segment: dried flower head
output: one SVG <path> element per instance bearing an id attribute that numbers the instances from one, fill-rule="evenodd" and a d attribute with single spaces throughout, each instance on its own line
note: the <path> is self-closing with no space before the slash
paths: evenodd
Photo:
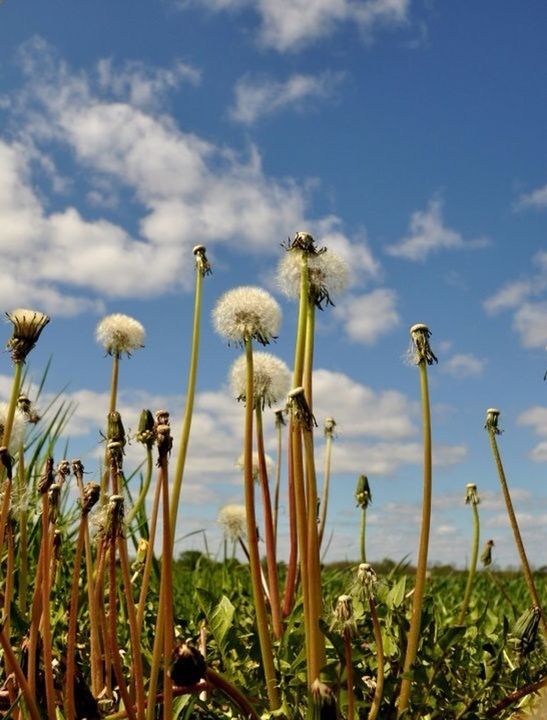
<path id="1" fill-rule="evenodd" d="M 335 695 L 329 687 L 323 682 L 317 678 L 312 683 L 310 688 L 313 702 L 318 711 L 319 720 L 337 720 L 338 714 Z"/>
<path id="2" fill-rule="evenodd" d="M 212 269 L 206 255 L 206 249 L 204 245 L 199 244 L 193 247 L 193 251 L 194 257 L 195 255 L 196 266 L 199 270 L 202 276 L 212 274 Z"/>
<path id="3" fill-rule="evenodd" d="M 44 327 L 49 323 L 50 319 L 47 315 L 39 311 L 21 308 L 19 308 L 5 314 L 13 326 L 13 330 L 12 335 L 7 344 L 7 349 L 10 351 L 13 362 L 20 362 L 24 361 L 29 353 L 34 347 Z"/>
<path id="4" fill-rule="evenodd" d="M 263 409 L 266 405 L 270 406 L 285 397 L 290 387 L 291 377 L 288 366 L 280 359 L 269 353 L 261 352 L 255 352 L 253 358 L 253 396 L 254 405 L 259 406 Z M 246 358 L 243 354 L 234 362 L 230 371 L 230 382 L 232 392 L 238 401 L 246 402 Z"/>
<path id="5" fill-rule="evenodd" d="M 466 496 L 465 500 L 466 504 L 470 504 L 477 505 L 480 503 L 480 499 L 478 495 L 477 488 L 476 484 L 468 483 L 466 486 Z"/>
<path id="6" fill-rule="evenodd" d="M 255 481 L 259 479 L 259 456 L 257 452 L 254 452 L 252 458 L 252 474 Z M 274 462 L 270 456 L 265 452 L 264 457 L 266 469 L 267 474 L 270 474 L 274 466 Z M 236 462 L 236 467 L 241 470 L 244 470 L 244 452 L 239 457 Z"/>
<path id="7" fill-rule="evenodd" d="M 481 555 L 481 561 L 484 567 L 488 567 L 492 562 L 492 549 L 495 545 L 494 541 L 491 539 L 486 542 L 485 546 Z"/>
<path id="8" fill-rule="evenodd" d="M 353 636 L 357 631 L 353 609 L 353 602 L 351 596 L 346 594 L 343 594 L 338 597 L 333 613 L 333 620 L 331 624 L 331 629 L 336 631 L 343 635 L 348 635 Z"/>
<path id="9" fill-rule="evenodd" d="M 498 424 L 499 420 L 500 412 L 498 409 L 493 408 L 489 408 L 486 412 L 486 417 L 485 428 L 494 434 L 501 434 L 502 430 L 500 429 Z"/>
<path id="10" fill-rule="evenodd" d="M 188 641 L 179 644 L 174 648 L 172 658 L 172 663 L 169 674 L 175 686 L 189 686 L 194 685 L 205 676 L 207 668 L 205 660 L 202 654 Z"/>
<path id="11" fill-rule="evenodd" d="M 372 497 L 368 479 L 366 475 L 360 475 L 358 479 L 355 494 L 355 499 L 358 507 L 362 509 L 367 509 L 368 505 L 372 503 Z"/>
<path id="12" fill-rule="evenodd" d="M 525 656 L 532 652 L 536 644 L 538 635 L 539 625 L 542 614 L 541 608 L 537 606 L 533 606 L 525 611 L 517 620 L 511 632 L 511 642 L 516 651 L 521 655 Z"/>
<path id="13" fill-rule="evenodd" d="M 16 408 L 13 420 L 11 432 L 8 445 L 10 452 L 14 453 L 20 446 L 24 439 L 27 422 L 27 418 L 24 413 L 17 409 Z M 8 410 L 8 403 L 0 403 L 0 442 L 4 436 Z"/>
<path id="14" fill-rule="evenodd" d="M 236 504 L 229 504 L 222 507 L 219 512 L 217 520 L 223 530 L 226 537 L 233 541 L 245 536 L 246 532 L 246 513 L 245 506 Z"/>
<path id="15" fill-rule="evenodd" d="M 335 252 L 326 249 L 322 253 L 310 254 L 297 248 L 293 248 L 283 256 L 278 266 L 277 275 L 277 284 L 282 293 L 290 298 L 298 298 L 300 293 L 303 256 L 305 255 L 308 269 L 308 285 L 310 298 L 319 309 L 323 308 L 323 303 L 333 305 L 331 295 L 341 294 L 347 286 L 349 274 L 348 266 L 345 260 Z"/>
<path id="16" fill-rule="evenodd" d="M 377 574 L 369 563 L 361 563 L 358 567 L 357 575 L 356 590 L 358 596 L 362 601 L 369 600 L 374 597 L 375 588 L 377 581 Z"/>
<path id="17" fill-rule="evenodd" d="M 424 361 L 428 366 L 438 362 L 437 358 L 430 347 L 429 340 L 431 333 L 427 325 L 421 323 L 413 325 L 410 329 L 411 345 L 409 349 L 409 357 L 413 364 L 418 365 Z"/>
<path id="18" fill-rule="evenodd" d="M 330 417 L 325 418 L 324 431 L 325 437 L 329 437 L 333 438 L 335 435 L 336 422 L 334 418 Z"/>
<path id="19" fill-rule="evenodd" d="M 213 320 L 216 331 L 231 343 L 242 344 L 248 339 L 254 339 L 265 346 L 277 336 L 281 318 L 281 311 L 279 305 L 270 294 L 261 288 L 250 286 L 241 286 L 224 293 L 218 301 L 213 311 Z"/>
<path id="20" fill-rule="evenodd" d="M 305 392 L 304 387 L 300 386 L 291 390 L 287 396 L 287 408 L 291 415 L 293 421 L 305 430 L 311 432 L 314 426 L 317 427 L 317 423 L 313 414 L 310 409 L 305 396 Z"/>
<path id="21" fill-rule="evenodd" d="M 129 316 L 117 313 L 106 316 L 98 323 L 96 330 L 96 339 L 104 348 L 108 354 L 120 356 L 121 354 L 125 353 L 129 356 L 133 351 L 142 348 L 145 335 L 145 330 L 141 323 Z"/>

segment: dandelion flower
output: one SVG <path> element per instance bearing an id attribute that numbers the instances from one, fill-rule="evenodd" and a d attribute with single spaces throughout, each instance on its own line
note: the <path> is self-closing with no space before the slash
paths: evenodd
<path id="1" fill-rule="evenodd" d="M 307 256 L 310 296 L 319 308 L 323 303 L 332 304 L 331 295 L 337 295 L 344 291 L 347 285 L 349 273 L 348 266 L 345 260 L 335 252 L 329 250 Z M 299 298 L 300 287 L 302 260 L 302 250 L 292 249 L 285 254 L 278 266 L 277 283 L 281 291 L 289 298 Z"/>
<path id="2" fill-rule="evenodd" d="M 50 319 L 47 315 L 39 311 L 29 309 L 19 308 L 7 313 L 7 317 L 13 325 L 13 334 L 7 344 L 7 349 L 10 351 L 13 362 L 19 362 L 24 361 L 29 353 L 34 347 L 44 327 L 49 323 Z"/>
<path id="3" fill-rule="evenodd" d="M 252 458 L 252 475 L 254 480 L 257 480 L 259 476 L 259 457 L 257 452 L 254 452 Z M 268 475 L 272 470 L 274 466 L 274 463 L 271 457 L 266 453 L 264 456 L 266 468 Z M 242 453 L 236 462 L 236 467 L 242 470 L 244 469 L 244 454 Z"/>
<path id="4" fill-rule="evenodd" d="M 278 402 L 285 397 L 290 387 L 291 377 L 288 366 L 280 359 L 271 354 L 262 352 L 255 352 L 253 359 L 253 398 L 255 406 L 259 404 L 263 408 Z M 246 358 L 243 354 L 233 363 L 230 373 L 231 390 L 237 400 L 246 401 Z"/>
<path id="5" fill-rule="evenodd" d="M 142 347 L 145 335 L 145 330 L 141 323 L 129 316 L 122 314 L 111 314 L 103 318 L 96 327 L 96 339 L 104 348 L 109 355 L 120 355 L 123 353 L 131 354 L 131 352 Z"/>
<path id="6" fill-rule="evenodd" d="M 9 444 L 9 449 L 12 454 L 19 448 L 24 439 L 25 432 L 27 421 L 26 415 L 17 408 L 15 411 Z M 0 403 L 0 442 L 3 436 L 8 412 L 8 403 Z"/>
<path id="7" fill-rule="evenodd" d="M 223 530 L 226 537 L 234 541 L 245 536 L 246 530 L 246 510 L 243 505 L 233 504 L 229 504 L 222 507 L 219 512 L 217 519 Z"/>
<path id="8" fill-rule="evenodd" d="M 213 311 L 213 320 L 216 331 L 230 342 L 243 343 L 250 338 L 255 339 L 260 343 L 266 346 L 272 338 L 276 339 L 281 317 L 281 311 L 279 305 L 270 294 L 261 288 L 250 286 L 242 286 L 226 292 L 218 301 Z"/>

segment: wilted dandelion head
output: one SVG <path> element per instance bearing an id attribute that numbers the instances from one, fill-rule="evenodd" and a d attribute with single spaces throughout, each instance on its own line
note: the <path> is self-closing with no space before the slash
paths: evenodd
<path id="1" fill-rule="evenodd" d="M 481 561 L 484 567 L 488 567 L 492 562 L 492 549 L 495 544 L 493 540 L 489 539 L 485 544 L 483 551 L 481 555 Z"/>
<path id="2" fill-rule="evenodd" d="M 486 417 L 485 428 L 490 431 L 494 434 L 501 434 L 502 431 L 499 427 L 499 421 L 500 411 L 495 408 L 489 408 L 486 412 Z"/>
<path id="3" fill-rule="evenodd" d="M 323 720 L 337 720 L 338 715 L 335 696 L 331 689 L 317 677 L 312 683 L 310 687 L 313 703 L 319 711 L 319 717 Z"/>
<path id="4" fill-rule="evenodd" d="M 410 364 L 416 364 L 425 363 L 431 365 L 438 362 L 437 358 L 434 354 L 430 346 L 429 340 L 431 332 L 426 324 L 419 323 L 412 326 L 409 331 L 411 339 L 410 346 L 408 352 L 408 357 Z"/>
<path id="5" fill-rule="evenodd" d="M 345 594 L 338 596 L 333 612 L 333 619 L 331 625 L 331 629 L 343 634 L 353 636 L 356 632 L 356 625 L 354 616 L 352 596 Z"/>
<path id="6" fill-rule="evenodd" d="M 104 317 L 98 324 L 96 330 L 96 339 L 104 348 L 107 353 L 111 355 L 120 355 L 126 352 L 129 356 L 133 351 L 143 347 L 145 332 L 144 328 L 141 323 L 129 316 L 119 313 L 115 313 Z"/>
<path id="7" fill-rule="evenodd" d="M 259 476 L 259 456 L 256 451 L 252 456 L 252 475 L 254 480 L 258 480 Z M 274 467 L 274 463 L 271 457 L 266 453 L 264 455 L 264 459 L 267 473 L 269 474 Z M 236 467 L 242 470 L 244 469 L 244 452 L 239 457 L 236 462 Z"/>
<path id="8" fill-rule="evenodd" d="M 252 286 L 241 286 L 226 292 L 218 301 L 213 311 L 213 320 L 216 331 L 230 342 L 241 344 L 248 339 L 255 339 L 264 346 L 277 337 L 281 316 L 280 306 L 268 292 L 260 288 Z"/>
<path id="9" fill-rule="evenodd" d="M 466 504 L 470 504 L 477 505 L 480 503 L 480 499 L 478 495 L 477 485 L 473 483 L 467 483 L 466 486 L 466 496 L 465 500 Z"/>
<path id="10" fill-rule="evenodd" d="M 368 600 L 374 597 L 375 588 L 377 581 L 377 574 L 369 563 L 361 563 L 358 567 L 357 575 L 356 590 L 359 597 L 364 600 Z"/>
<path id="11" fill-rule="evenodd" d="M 271 354 L 262 352 L 255 352 L 253 358 L 253 404 L 260 405 L 263 409 L 266 405 L 270 406 L 285 397 L 290 387 L 291 377 L 288 366 L 280 359 Z M 230 383 L 232 392 L 237 399 L 246 402 L 246 358 L 243 354 L 233 363 L 230 373 Z"/>
<path id="12" fill-rule="evenodd" d="M 50 319 L 47 315 L 39 311 L 23 308 L 19 308 L 5 314 L 13 326 L 13 332 L 11 337 L 7 344 L 7 349 L 10 351 L 13 362 L 19 362 L 24 361 L 29 353 L 34 347 L 44 327 L 49 323 Z"/>
<path id="13" fill-rule="evenodd" d="M 219 512 L 217 520 L 223 530 L 225 536 L 234 541 L 246 535 L 246 513 L 245 506 L 236 504 L 229 504 L 222 507 Z"/>
<path id="14" fill-rule="evenodd" d="M 344 291 L 348 283 L 349 271 L 346 261 L 336 253 L 328 249 L 321 253 L 310 255 L 306 254 L 308 270 L 309 294 L 313 302 L 321 308 L 323 303 L 332 304 L 331 295 L 337 295 Z M 288 298 L 299 298 L 300 290 L 303 252 L 297 249 L 292 249 L 283 256 L 278 266 L 277 283 L 279 288 Z"/>
<path id="15" fill-rule="evenodd" d="M 27 418 L 22 411 L 16 408 L 15 412 L 8 446 L 9 450 L 13 455 L 18 448 L 19 448 L 24 439 L 25 431 L 27 423 Z M 0 442 L 4 435 L 4 434 L 8 410 L 8 403 L 0 403 Z"/>

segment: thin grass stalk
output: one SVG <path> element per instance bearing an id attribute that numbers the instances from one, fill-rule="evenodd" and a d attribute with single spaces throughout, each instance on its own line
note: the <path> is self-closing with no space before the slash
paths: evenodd
<path id="1" fill-rule="evenodd" d="M 148 540 L 149 542 L 143 572 L 138 604 L 137 617 L 137 624 L 140 633 L 142 630 L 144 616 L 154 555 L 154 548 L 161 493 L 161 485 L 160 478 L 158 475 L 154 496 L 151 517 L 149 536 Z"/>
<path id="2" fill-rule="evenodd" d="M 425 359 L 420 359 L 418 366 L 420 379 L 424 452 L 424 467 L 422 517 L 416 576 L 410 625 L 407 637 L 407 646 L 403 669 L 403 673 L 409 673 L 416 659 L 419 640 L 423 599 L 425 591 L 431 512 L 432 487 L 431 422 L 427 370 L 427 364 Z M 408 677 L 403 677 L 398 701 L 398 718 L 404 713 L 408 706 L 412 680 Z"/>
<path id="3" fill-rule="evenodd" d="M 469 605 L 471 597 L 474 578 L 476 573 L 477 564 L 478 560 L 480 531 L 478 508 L 477 503 L 471 503 L 473 516 L 473 530 L 472 549 L 467 581 L 463 600 L 458 619 L 458 624 L 463 624 Z"/>
<path id="4" fill-rule="evenodd" d="M 79 526 L 73 570 L 68 618 L 67 643 L 65 685 L 65 710 L 67 720 L 75 720 L 76 713 L 75 700 L 75 688 L 74 684 L 75 676 L 75 657 L 77 626 L 78 603 L 80 570 L 81 561 L 84 549 L 87 524 L 88 517 L 87 513 L 82 512 L 81 521 Z"/>
<path id="5" fill-rule="evenodd" d="M 3 626 L 0 625 L 0 644 L 4 653 L 6 667 L 8 672 L 14 674 L 15 678 L 26 704 L 26 708 L 30 714 L 32 720 L 42 720 L 41 715 L 36 702 L 35 692 L 32 692 L 30 687 L 10 644 L 9 640 L 6 636 Z"/>
<path id="6" fill-rule="evenodd" d="M 4 626 L 7 637 L 10 637 L 10 628 L 11 606 L 13 595 L 15 568 L 14 528 L 13 527 L 13 522 L 8 520 L 6 532 L 7 546 L 7 554 L 6 577 L 4 592 Z"/>
<path id="7" fill-rule="evenodd" d="M 347 699 L 348 703 L 347 708 L 347 720 L 354 720 L 355 716 L 355 700 L 353 686 L 353 675 L 352 652 L 352 647 L 351 643 L 352 639 L 352 634 L 349 629 L 345 629 L 343 633 L 344 657 L 345 658 L 346 674 Z"/>
<path id="8" fill-rule="evenodd" d="M 291 420 L 289 424 L 289 431 L 287 444 L 288 458 L 288 473 L 287 484 L 289 519 L 289 556 L 287 566 L 287 573 L 285 583 L 282 612 L 284 618 L 288 617 L 292 609 L 296 589 L 298 568 L 298 545 L 297 526 L 296 503 L 295 495 L 294 472 L 293 464 L 291 460 L 292 456 L 292 441 L 293 433 Z"/>
<path id="9" fill-rule="evenodd" d="M 246 364 L 247 368 L 246 379 L 246 393 L 244 439 L 244 489 L 247 525 L 247 534 L 249 546 L 251 579 L 259 642 L 270 710 L 274 711 L 280 707 L 280 699 L 273 659 L 273 654 L 264 597 L 261 586 L 260 560 L 256 530 L 256 520 L 254 494 L 253 463 L 253 406 L 252 399 L 254 395 L 253 388 L 253 351 L 251 338 L 245 338 L 245 344 Z"/>
<path id="10" fill-rule="evenodd" d="M 97 609 L 97 615 L 99 622 L 99 633 L 102 643 L 103 653 L 103 661 L 99 658 L 100 664 L 100 668 L 105 670 L 100 677 L 101 683 L 101 689 L 106 687 L 106 693 L 108 698 L 112 698 L 111 667 L 111 661 L 112 653 L 110 639 L 110 634 L 107 629 L 106 614 L 104 601 L 105 595 L 105 577 L 108 543 L 106 536 L 102 538 L 99 548 L 96 565 L 96 574 L 94 604 Z"/>
<path id="11" fill-rule="evenodd" d="M 18 492 L 21 504 L 19 516 L 18 579 L 18 606 L 22 616 L 26 615 L 28 595 L 28 524 L 27 493 L 25 473 L 24 448 L 24 443 L 21 443 L 18 452 L 17 476 L 18 480 Z"/>
<path id="12" fill-rule="evenodd" d="M 280 602 L 274 527 L 265 455 L 262 415 L 262 411 L 259 400 L 255 407 L 256 429 L 259 477 L 262 493 L 264 526 L 270 606 L 273 632 L 276 639 L 280 639 L 283 633 Z"/>
<path id="13" fill-rule="evenodd" d="M 276 466 L 274 492 L 273 521 L 274 531 L 274 543 L 277 549 L 277 540 L 279 513 L 280 490 L 281 480 L 282 446 L 282 427 L 284 426 L 284 422 L 282 418 L 282 411 L 276 411 L 276 434 L 277 438 L 276 451 Z"/>
<path id="14" fill-rule="evenodd" d="M 332 452 L 333 436 L 333 432 L 326 432 L 325 449 L 324 466 L 323 483 L 321 496 L 319 526 L 318 535 L 319 549 L 321 547 L 323 540 L 327 514 L 330 481 Z"/>
<path id="15" fill-rule="evenodd" d="M 496 440 L 496 428 L 487 422 L 487 428 L 492 452 L 498 473 L 500 483 L 505 502 L 508 515 L 518 552 L 525 581 L 533 604 L 541 610 L 541 616 L 544 635 L 547 635 L 547 619 L 544 614 L 527 556 L 512 502 L 503 466 Z"/>
<path id="16" fill-rule="evenodd" d="M 28 666 L 28 682 L 31 694 L 35 697 L 36 691 L 37 651 L 39 630 L 42 607 L 42 594 L 41 590 L 42 584 L 43 562 L 43 557 L 45 550 L 44 542 L 40 542 L 39 554 L 36 568 L 33 599 L 32 598 L 29 637 Z"/>
<path id="17" fill-rule="evenodd" d="M 268 604 L 269 602 L 269 590 L 267 580 L 265 576 L 261 565 L 261 582 L 264 596 Z M 244 537 L 239 536 L 237 540 L 242 550 L 244 555 L 249 563 L 250 565 L 250 555 L 249 550 L 243 538 Z"/>
<path id="18" fill-rule="evenodd" d="M 370 596 L 369 604 L 373 628 L 373 632 L 376 646 L 377 666 L 376 686 L 372 703 L 367 720 L 377 720 L 383 696 L 384 682 L 384 654 L 381 630 L 374 598 Z"/>

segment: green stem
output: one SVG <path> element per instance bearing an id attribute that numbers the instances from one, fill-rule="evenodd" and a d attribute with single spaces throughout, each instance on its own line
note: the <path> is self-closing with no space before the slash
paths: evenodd
<path id="1" fill-rule="evenodd" d="M 331 465 L 332 447 L 333 439 L 332 432 L 326 435 L 325 450 L 324 473 L 320 509 L 319 529 L 318 533 L 319 537 L 319 547 L 321 547 L 323 539 L 326 522 L 329 492 Z"/>
<path id="2" fill-rule="evenodd" d="M 377 665 L 377 671 L 376 686 L 372 704 L 368 716 L 368 720 L 376 720 L 379 712 L 383 695 L 384 681 L 384 655 L 383 644 L 380 625 L 378 617 L 374 598 L 370 597 L 369 604 L 376 647 Z"/>
<path id="3" fill-rule="evenodd" d="M 25 469 L 24 456 L 24 445 L 22 443 L 18 451 L 18 492 L 21 503 L 21 508 L 19 516 L 19 573 L 18 592 L 19 610 L 23 617 L 26 613 L 28 594 L 28 513 L 27 506 Z"/>
<path id="4" fill-rule="evenodd" d="M 355 716 L 355 701 L 353 683 L 352 647 L 351 646 L 351 633 L 346 630 L 343 635 L 344 652 L 346 669 L 346 681 L 348 705 L 347 710 L 347 720 L 354 720 Z"/>
<path id="5" fill-rule="evenodd" d="M 82 514 L 78 535 L 72 578 L 68 619 L 67 644 L 65 686 L 65 710 L 67 720 L 74 720 L 76 715 L 74 678 L 75 680 L 75 656 L 77 629 L 78 597 L 79 578 L 81 561 L 84 547 L 87 523 L 88 518 L 87 514 Z"/>
<path id="6" fill-rule="evenodd" d="M 127 515 L 126 521 L 127 525 L 130 525 L 144 505 L 148 492 L 150 486 L 153 469 L 152 447 L 148 445 L 146 447 L 146 470 L 141 490 L 137 499 Z"/>
<path id="7" fill-rule="evenodd" d="M 366 507 L 362 507 L 361 518 L 360 541 L 360 555 L 362 563 L 366 563 Z"/>
<path id="8" fill-rule="evenodd" d="M 12 381 L 11 393 L 1 443 L 3 447 L 9 448 L 16 408 L 21 386 L 23 361 L 18 361 L 14 363 L 14 373 Z M 0 554 L 3 548 L 5 529 L 8 517 L 10 505 L 12 485 L 11 477 L 5 480 L 6 475 L 6 471 L 3 466 L 0 470 L 0 477 L 4 486 L 3 493 L 2 506 L 0 512 Z"/>
<path id="9" fill-rule="evenodd" d="M 420 376 L 424 453 L 424 469 L 422 515 L 421 531 L 411 618 L 407 639 L 407 646 L 403 670 L 405 674 L 409 674 L 416 659 L 420 635 L 420 630 L 423 599 L 425 590 L 431 511 L 432 483 L 431 421 L 426 360 L 422 359 L 418 365 Z M 398 718 L 404 713 L 408 706 L 412 680 L 408 677 L 403 677 L 398 702 Z"/>
<path id="10" fill-rule="evenodd" d="M 268 627 L 265 600 L 261 585 L 260 566 L 260 561 L 257 538 L 254 493 L 254 484 L 252 463 L 253 433 L 253 357 L 252 342 L 250 338 L 245 338 L 245 348 L 247 369 L 246 382 L 245 428 L 244 441 L 244 488 L 251 577 L 254 604 L 256 613 L 256 620 L 263 667 L 269 701 L 270 711 L 277 710 L 280 706 L 280 700 L 274 666 L 271 640 Z"/>
<path id="11" fill-rule="evenodd" d="M 544 615 L 525 550 L 518 524 L 514 510 L 500 455 L 498 449 L 494 429 L 488 427 L 488 433 L 494 459 L 497 469 L 501 487 L 514 537 L 521 563 L 522 569 L 524 576 L 532 602 L 536 606 L 542 611 L 541 615 L 544 634 L 547 634 L 547 620 Z"/>
<path id="12" fill-rule="evenodd" d="M 187 385 L 186 405 L 182 424 L 177 462 L 173 480 L 170 510 L 171 542 L 173 547 L 174 542 L 178 508 L 191 427 L 195 394 L 199 353 L 201 308 L 202 304 L 202 284 L 203 276 L 199 263 L 196 263 L 196 274 L 192 342 L 189 371 Z"/>
<path id="13" fill-rule="evenodd" d="M 275 479 L 274 494 L 273 520 L 274 532 L 274 542 L 277 547 L 278 518 L 279 514 L 280 484 L 281 478 L 282 446 L 282 423 L 278 422 L 276 427 L 277 435 L 277 455 Z"/>
<path id="14" fill-rule="evenodd" d="M 475 576 L 478 558 L 480 530 L 478 508 L 476 503 L 472 501 L 473 523 L 473 538 L 471 558 L 466 586 L 463 600 L 458 620 L 458 624 L 464 624 L 466 614 L 470 603 L 473 581 Z"/>

